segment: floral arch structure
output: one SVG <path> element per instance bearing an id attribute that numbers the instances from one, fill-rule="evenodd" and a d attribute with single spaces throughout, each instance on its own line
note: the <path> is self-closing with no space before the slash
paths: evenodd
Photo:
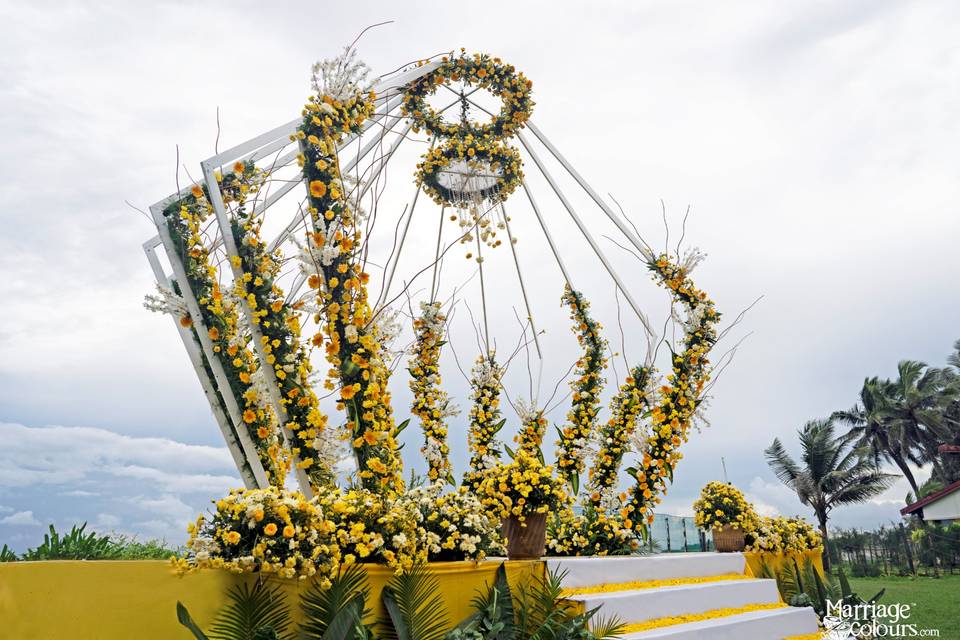
<path id="1" fill-rule="evenodd" d="M 444 413 L 449 400 L 438 384 L 437 362 L 444 339 L 445 312 L 436 297 L 445 216 L 454 218 L 445 237 L 475 243 L 483 317 L 481 354 L 473 373 L 468 436 L 472 464 L 462 483 L 473 491 L 482 491 L 482 474 L 509 450 L 496 439 L 503 422 L 499 407 L 501 364 L 494 357 L 485 311 L 495 297 L 484 277 L 483 250 L 507 243 L 527 317 L 531 347 L 542 358 L 540 339 L 529 301 L 537 288 L 524 277 L 508 212 L 517 200 L 526 203 L 541 232 L 545 258 L 555 264 L 567 286 L 562 302 L 568 307 L 583 355 L 577 364 L 568 422 L 557 429 L 557 475 L 568 494 L 580 494 L 591 519 L 587 524 L 572 515 L 558 525 L 584 550 L 615 519 L 618 530 L 642 532 L 669 480 L 709 377 L 707 354 L 715 341 L 719 313 L 690 279 L 691 262 L 653 251 L 589 184 L 531 119 L 531 84 L 511 66 L 488 56 L 451 53 L 381 77 L 370 87 L 357 79 L 359 66 L 350 54 L 327 64 L 301 116 L 202 161 L 201 179 L 149 207 L 159 233 L 142 244 L 162 294 L 150 304 L 170 313 L 246 487 L 263 489 L 283 484 L 290 473 L 308 499 L 336 482 L 338 460 L 343 448 L 353 451 L 357 477 L 367 490 L 389 494 L 404 491 L 397 436 L 407 423 L 394 419 L 389 389 L 391 366 L 384 352 L 390 304 L 401 298 L 410 279 L 432 271 L 432 281 L 416 315 L 409 384 L 415 400 L 410 412 L 422 426 L 430 480 L 453 482 Z M 611 398 L 609 419 L 601 419 L 600 394 L 609 348 L 554 238 L 552 216 L 566 215 L 642 327 L 646 340 L 645 354 Z M 379 188 L 401 147 L 418 131 L 426 132 L 428 147 L 415 171 L 402 167 L 400 175 L 416 174 L 415 192 L 401 215 L 388 221 L 395 234 L 376 292 L 366 269 L 365 231 L 373 225 L 361 211 L 363 199 Z M 636 300 L 632 281 L 619 272 L 594 233 L 594 215 L 605 218 L 658 284 L 668 290 L 683 320 L 683 337 L 671 355 L 671 370 L 659 377 L 653 366 L 660 337 Z M 546 434 L 543 407 L 533 406 L 523 415 L 517 459 L 534 459 Z M 409 247 L 411 220 L 433 210 L 422 191 L 441 208 L 435 248 Z M 455 126 L 442 117 L 458 108 L 490 115 L 488 125 Z M 412 251 L 434 254 L 421 272 L 397 273 L 402 254 Z M 505 102 L 499 113 L 484 106 L 473 94 L 484 88 Z M 535 195 L 523 171 L 538 173 L 548 188 L 546 200 Z M 442 100 L 451 78 L 464 83 L 459 93 L 450 89 L 448 104 L 430 108 L 426 99 Z M 629 493 L 616 497 L 617 476 L 624 471 L 633 477 Z M 310 348 L 325 352 L 327 372 L 314 371 Z M 336 397 L 338 417 L 320 410 L 324 395 Z M 577 206 L 563 182 L 581 190 L 588 207 Z M 620 469 L 629 453 L 639 458 L 635 467 Z"/>

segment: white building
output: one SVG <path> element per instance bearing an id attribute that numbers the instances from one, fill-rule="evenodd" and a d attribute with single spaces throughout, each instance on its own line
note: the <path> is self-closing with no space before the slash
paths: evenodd
<path id="1" fill-rule="evenodd" d="M 960 481 L 957 481 L 901 509 L 901 515 L 915 514 L 923 520 L 936 524 L 949 524 L 953 522 L 960 522 Z"/>

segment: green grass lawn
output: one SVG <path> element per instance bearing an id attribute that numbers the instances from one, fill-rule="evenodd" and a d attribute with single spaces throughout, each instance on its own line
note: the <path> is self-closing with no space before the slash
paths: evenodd
<path id="1" fill-rule="evenodd" d="M 922 577 L 914 578 L 893 576 L 872 578 L 850 578 L 851 588 L 866 600 L 882 589 L 886 590 L 880 602 L 889 604 L 895 602 L 911 605 L 911 616 L 908 622 L 916 624 L 918 629 L 934 628 L 940 631 L 940 640 L 960 640 L 960 575 L 948 575 L 940 578 Z"/>

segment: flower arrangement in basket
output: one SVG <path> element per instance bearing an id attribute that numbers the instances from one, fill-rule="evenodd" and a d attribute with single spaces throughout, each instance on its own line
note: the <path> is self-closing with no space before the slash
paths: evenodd
<path id="1" fill-rule="evenodd" d="M 745 532 L 754 530 L 757 517 L 752 506 L 738 489 L 731 484 L 712 481 L 703 488 L 699 498 L 694 504 L 695 523 L 698 527 L 713 530 L 714 543 L 717 551 L 725 552 L 742 551 L 745 546 Z"/>
<path id="2" fill-rule="evenodd" d="M 799 517 L 762 517 L 757 520 L 754 527 L 745 534 L 745 550 L 754 552 L 771 553 L 822 551 L 823 547 L 821 535 L 808 523 Z"/>
<path id="3" fill-rule="evenodd" d="M 521 447 L 510 464 L 497 464 L 485 474 L 477 489 L 481 503 L 503 518 L 502 534 L 506 541 L 508 558 L 512 559 L 539 558 L 544 554 L 547 514 L 557 510 L 569 501 L 562 482 L 554 475 L 553 467 L 546 465 L 533 453 Z"/>

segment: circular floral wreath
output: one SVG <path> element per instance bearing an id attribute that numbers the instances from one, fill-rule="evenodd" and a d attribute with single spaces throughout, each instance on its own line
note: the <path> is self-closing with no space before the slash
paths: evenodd
<path id="1" fill-rule="evenodd" d="M 505 200 L 523 180 L 521 157 L 515 149 L 491 140 L 479 140 L 469 134 L 463 138 L 454 138 L 443 146 L 434 148 L 426 153 L 422 162 L 418 164 L 416 177 L 418 182 L 438 205 L 457 206 L 467 202 L 482 200 L 493 204 Z M 489 177 L 495 177 L 494 183 L 483 188 L 467 191 L 452 188 L 441 181 L 440 175 L 455 162 L 464 163 L 473 170 L 490 171 Z"/>
<path id="2" fill-rule="evenodd" d="M 477 138 L 487 137 L 501 139 L 511 136 L 528 120 L 534 103 L 531 97 L 532 82 L 511 65 L 503 63 L 501 59 L 484 54 L 462 55 L 455 58 L 444 57 L 440 66 L 414 81 L 407 87 L 402 107 L 403 113 L 413 121 L 414 132 L 423 130 L 434 136 L 448 137 L 472 135 Z M 446 123 L 441 115 L 427 103 L 427 97 L 434 94 L 439 86 L 450 81 L 461 81 L 468 85 L 485 89 L 502 99 L 503 105 L 499 113 L 486 123 Z"/>

